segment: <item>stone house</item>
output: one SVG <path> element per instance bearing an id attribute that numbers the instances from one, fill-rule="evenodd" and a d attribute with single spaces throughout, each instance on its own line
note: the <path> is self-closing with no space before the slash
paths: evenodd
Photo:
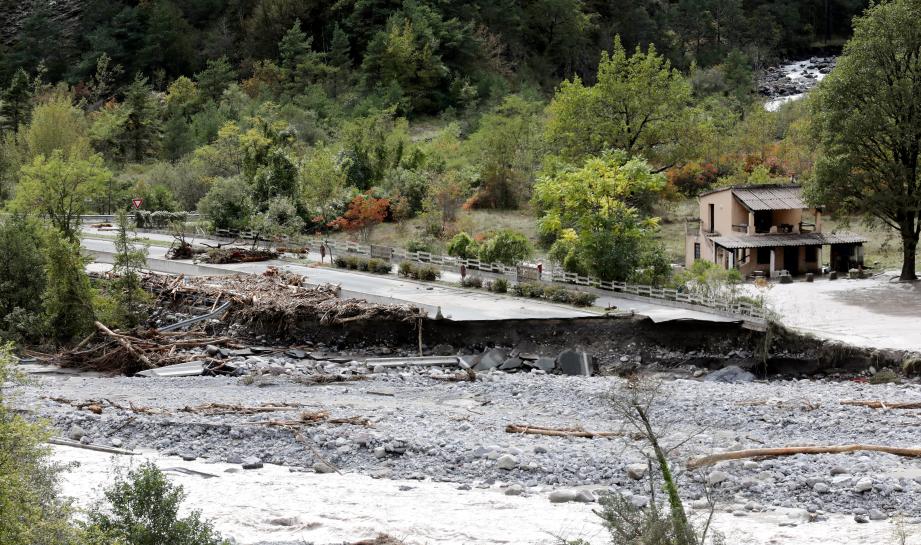
<path id="1" fill-rule="evenodd" d="M 705 192 L 699 196 L 699 220 L 688 224 L 686 243 L 686 265 L 690 266 L 698 259 L 714 262 L 724 268 L 737 268 L 746 277 L 760 275 L 770 277 L 782 270 L 787 270 L 792 275 L 820 272 L 824 264 L 830 269 L 843 272 L 863 265 L 863 244 L 868 239 L 851 233 L 823 233 L 821 210 L 807 205 L 803 199 L 801 185 L 763 185 L 726 187 Z"/>

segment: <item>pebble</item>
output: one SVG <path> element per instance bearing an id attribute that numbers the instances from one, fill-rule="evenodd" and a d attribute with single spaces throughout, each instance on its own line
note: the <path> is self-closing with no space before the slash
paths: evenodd
<path id="1" fill-rule="evenodd" d="M 497 459 L 497 468 L 507 470 L 511 470 L 517 468 L 519 463 L 517 458 L 510 454 L 504 454 Z"/>
<path id="2" fill-rule="evenodd" d="M 643 478 L 646 474 L 648 470 L 648 464 L 643 464 L 638 463 L 636 464 L 629 464 L 626 468 L 627 476 L 631 479 L 635 480 L 639 480 Z"/>
<path id="3" fill-rule="evenodd" d="M 859 480 L 854 486 L 853 490 L 858 493 L 862 493 L 873 489 L 873 481 L 868 478 L 863 478 Z"/>
<path id="4" fill-rule="evenodd" d="M 263 467 L 263 461 L 257 457 L 248 457 L 243 460 L 241 464 L 243 469 L 249 470 L 252 469 L 259 469 Z"/>

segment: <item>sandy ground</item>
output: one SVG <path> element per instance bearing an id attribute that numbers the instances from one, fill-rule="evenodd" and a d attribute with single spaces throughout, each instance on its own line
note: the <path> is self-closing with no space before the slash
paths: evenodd
<path id="1" fill-rule="evenodd" d="M 868 279 L 858 280 L 840 279 L 832 282 L 825 277 L 819 277 L 812 283 L 798 281 L 792 284 L 773 284 L 766 291 L 747 284 L 746 289 L 757 294 L 764 294 L 768 306 L 779 315 L 784 324 L 819 337 L 866 347 L 917 351 L 921 351 L 921 283 L 897 283 L 889 280 L 898 276 L 898 271 L 891 271 Z"/>
<path id="2" fill-rule="evenodd" d="M 172 481 L 183 486 L 188 495 L 186 506 L 198 509 L 222 532 L 242 544 L 274 542 L 327 544 L 369 538 L 383 532 L 404 540 L 407 545 L 426 544 L 458 545 L 479 544 L 559 544 L 556 538 L 583 539 L 594 545 L 606 543 L 605 531 L 591 511 L 598 506 L 574 503 L 552 504 L 541 496 L 519 497 L 504 495 L 494 489 L 458 490 L 456 484 L 378 479 L 355 474 L 329 475 L 289 472 L 285 467 L 267 466 L 257 471 L 244 471 L 227 464 L 207 464 L 148 454 L 138 457 L 116 457 L 78 449 L 55 447 L 56 460 L 79 463 L 65 479 L 64 492 L 78 498 L 78 503 L 85 506 L 99 498 L 102 487 L 111 482 L 115 466 L 129 467 L 146 458 L 165 470 Z M 773 544 L 826 545 L 846 544 L 885 545 L 894 544 L 895 522 L 859 524 L 843 516 L 834 516 L 823 522 L 807 523 L 800 519 L 796 510 L 779 509 L 740 517 L 725 513 L 717 514 L 714 525 L 733 544 L 764 545 Z M 176 468 L 199 471 L 215 477 L 182 473 Z M 917 531 L 905 544 L 918 545 L 921 541 Z"/>

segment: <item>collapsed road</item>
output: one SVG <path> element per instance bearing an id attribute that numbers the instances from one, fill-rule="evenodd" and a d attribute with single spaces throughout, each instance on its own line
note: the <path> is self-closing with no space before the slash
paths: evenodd
<path id="1" fill-rule="evenodd" d="M 273 464 L 334 479 L 348 473 L 382 479 L 449 483 L 460 490 L 484 489 L 511 496 L 540 498 L 548 510 L 557 502 L 594 502 L 603 493 L 621 494 L 638 507 L 651 501 L 644 441 L 626 422 L 613 401 L 638 379 L 661 383 L 650 413 L 663 444 L 670 447 L 684 498 L 692 510 L 707 510 L 706 490 L 711 489 L 720 511 L 737 518 L 782 512 L 777 528 L 816 522 L 903 520 L 914 528 L 921 508 L 921 474 L 917 458 L 872 451 L 740 459 L 689 469 L 689 460 L 730 451 L 769 447 L 873 445 L 909 449 L 921 444 L 921 411 L 910 408 L 921 396 L 917 381 L 900 384 L 868 384 L 869 367 L 904 355 L 860 350 L 775 331 L 766 336 L 735 323 L 656 322 L 639 316 L 625 315 L 564 320 L 448 321 L 422 317 L 413 308 L 338 300 L 334 289 L 299 285 L 296 276 L 243 276 L 186 279 L 156 276 L 144 282 L 158 298 L 151 329 L 123 332 L 101 329 L 79 350 L 47 357 L 46 365 L 23 366 L 37 378 L 19 389 L 15 402 L 22 411 L 51 422 L 63 442 L 119 451 L 154 451 L 177 460 L 228 464 L 242 471 L 261 471 Z M 189 318 L 215 312 L 223 303 L 226 313 L 190 324 L 185 331 L 162 331 Z M 149 367 L 168 376 L 112 376 L 112 372 L 134 373 Z M 171 376 L 166 365 L 188 366 Z"/>

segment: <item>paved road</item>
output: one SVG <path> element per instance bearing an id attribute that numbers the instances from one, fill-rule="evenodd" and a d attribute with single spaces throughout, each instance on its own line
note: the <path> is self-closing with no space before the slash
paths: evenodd
<path id="1" fill-rule="evenodd" d="M 467 290 L 440 285 L 415 282 L 392 277 L 358 273 L 325 267 L 297 265 L 282 260 L 247 264 L 209 265 L 209 268 L 257 274 L 272 266 L 306 276 L 310 282 L 338 284 L 345 290 L 429 306 L 433 314 L 439 307 L 444 317 L 456 320 L 551 318 L 564 318 L 594 316 L 598 313 L 541 301 L 498 295 L 483 291 Z M 735 322 L 739 320 L 721 315 L 658 304 L 654 302 L 605 295 L 598 298 L 595 304 L 600 307 L 630 310 L 659 322 L 678 320 L 698 320 L 716 322 Z M 114 244 L 109 240 L 89 238 L 95 236 L 112 236 L 111 232 L 84 227 L 83 247 L 102 252 L 114 252 Z M 148 256 L 153 259 L 165 259 L 167 248 L 160 246 L 148 246 Z M 156 233 L 143 233 L 146 239 L 172 243 L 172 236 Z M 459 283 L 460 277 L 457 273 L 445 272 L 442 280 Z M 167 272 L 178 271 L 152 263 L 152 269 Z M 199 238 L 189 242 L 216 244 L 215 240 Z M 320 253 L 312 252 L 306 257 L 316 262 L 320 260 Z"/>

